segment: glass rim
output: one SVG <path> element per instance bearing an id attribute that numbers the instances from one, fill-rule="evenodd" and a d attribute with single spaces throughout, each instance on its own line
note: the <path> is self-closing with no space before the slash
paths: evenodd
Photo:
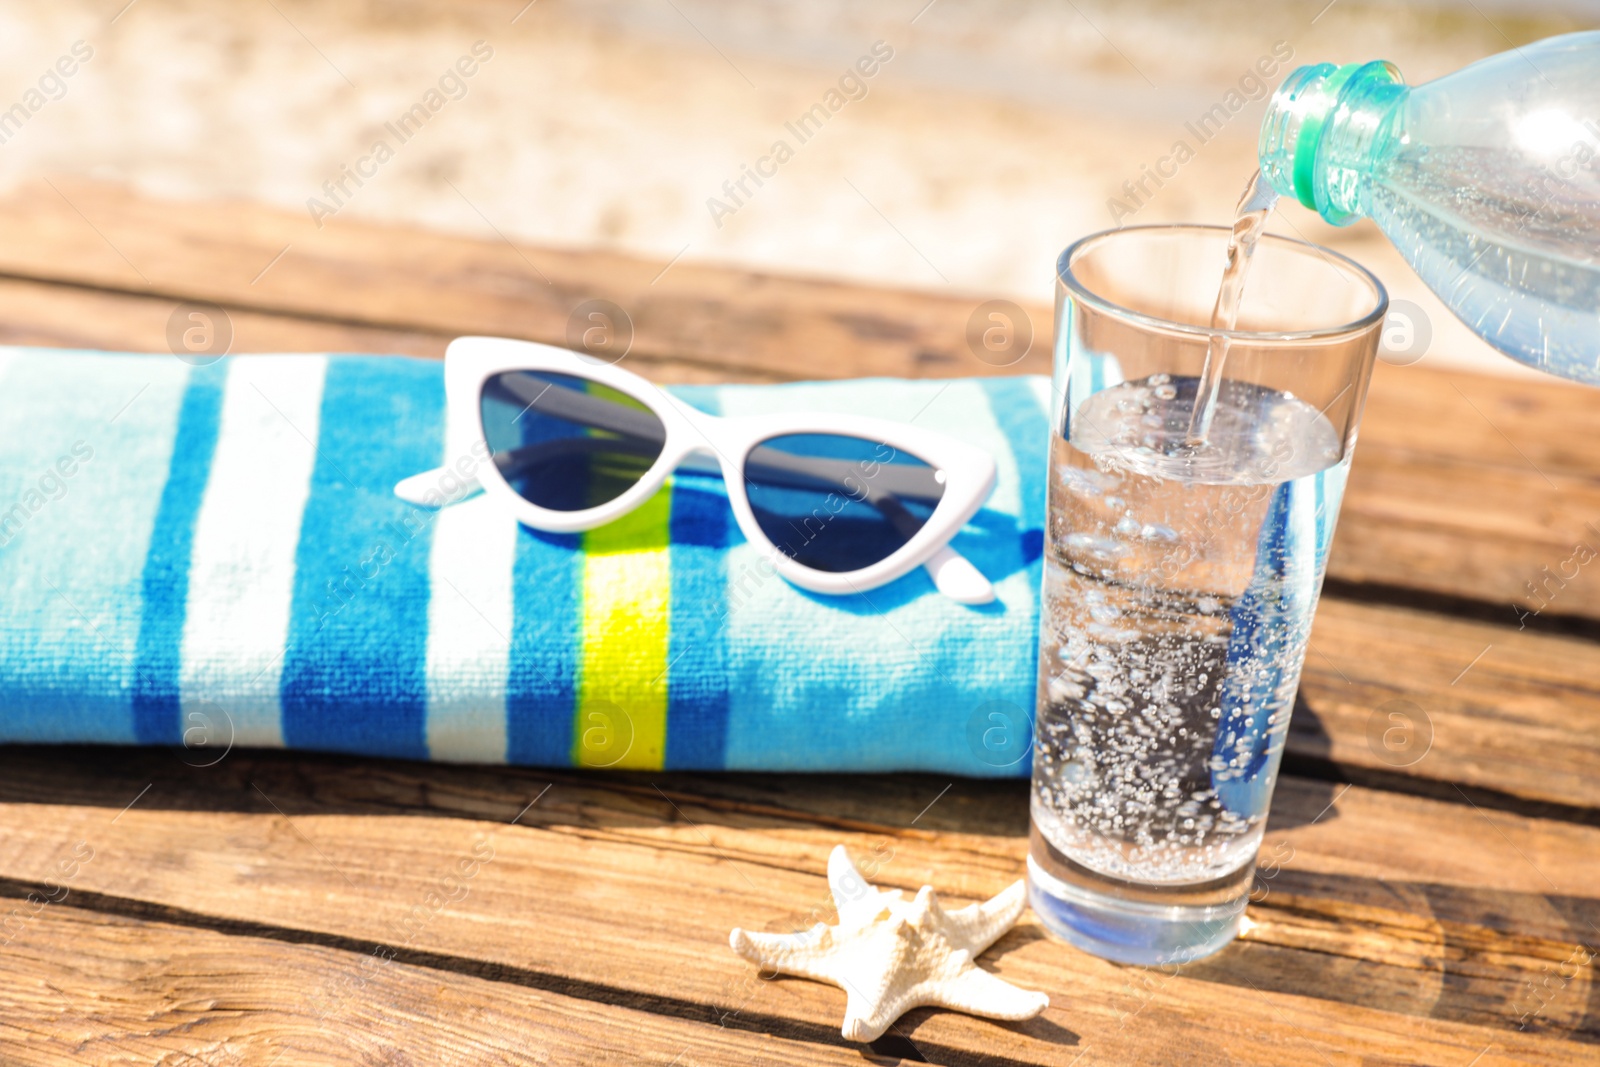
<path id="1" fill-rule="evenodd" d="M 1362 332 L 1382 322 L 1387 314 L 1389 299 L 1386 287 L 1371 271 L 1343 253 L 1300 239 L 1269 233 L 1262 233 L 1260 242 L 1289 247 L 1340 260 L 1369 284 L 1376 298 L 1374 310 L 1355 320 L 1330 327 L 1300 331 L 1270 331 L 1220 330 L 1166 319 L 1116 303 L 1087 288 L 1072 271 L 1072 261 L 1092 245 L 1126 234 L 1148 233 L 1152 231 L 1185 232 L 1226 235 L 1232 228 L 1216 224 L 1186 223 L 1151 223 L 1107 229 L 1088 235 L 1070 243 L 1057 260 L 1056 278 L 1081 301 L 1098 309 L 1156 329 L 1204 339 L 1220 335 L 1257 345 L 1319 342 Z"/>

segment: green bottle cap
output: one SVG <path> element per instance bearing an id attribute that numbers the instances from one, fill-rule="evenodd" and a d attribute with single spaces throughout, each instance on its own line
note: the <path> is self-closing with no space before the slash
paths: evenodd
<path id="1" fill-rule="evenodd" d="M 1293 167 L 1293 182 L 1295 195 L 1302 205 L 1313 210 L 1318 208 L 1314 193 L 1314 179 L 1315 159 L 1323 127 L 1337 105 L 1339 92 L 1350 78 L 1364 64 L 1346 64 L 1336 68 L 1318 87 L 1322 106 L 1310 109 L 1305 113 L 1296 139 Z"/>
<path id="2" fill-rule="evenodd" d="M 1352 108 L 1359 112 L 1367 110 L 1388 87 L 1405 85 L 1397 68 L 1385 60 L 1334 67 L 1323 65 L 1327 72 L 1308 86 L 1308 96 L 1294 141 L 1291 165 L 1293 193 L 1302 205 L 1317 211 L 1330 221 L 1339 223 L 1338 212 L 1329 213 L 1329 205 L 1317 203 L 1318 159 L 1326 127 L 1340 118 L 1342 109 Z M 1301 68 L 1314 73 L 1317 68 Z"/>

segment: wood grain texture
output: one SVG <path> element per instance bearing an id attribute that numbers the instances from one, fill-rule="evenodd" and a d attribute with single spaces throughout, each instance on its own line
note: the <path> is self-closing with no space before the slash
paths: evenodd
<path id="1" fill-rule="evenodd" d="M 166 297 L 87 289 L 54 283 L 0 278 L 0 344 L 171 354 L 167 333 L 169 320 L 186 302 Z M 303 352 L 356 352 L 442 358 L 446 345 L 457 333 L 439 334 L 303 318 L 292 315 L 236 309 L 227 312 L 234 338 L 229 354 Z M 713 383 L 727 380 L 726 374 L 706 365 L 671 359 L 650 360 L 647 373 L 658 381 L 680 383 Z M 782 380 L 781 376 L 754 371 L 745 376 L 752 381 Z"/>
<path id="2" fill-rule="evenodd" d="M 428 333 L 484 333 L 565 344 L 572 312 L 588 299 L 609 299 L 629 314 L 636 333 L 629 359 L 673 359 L 715 367 L 725 378 L 779 373 L 787 377 L 905 374 L 951 376 L 1048 369 L 1049 316 L 1033 309 L 1035 342 L 1029 355 L 1011 368 L 997 368 L 977 358 L 965 343 L 966 325 L 983 298 L 959 299 L 681 263 L 670 266 L 607 252 L 524 248 L 503 240 L 482 240 L 339 220 L 318 229 L 301 215 L 246 204 L 158 201 L 106 184 L 61 179 L 52 186 L 25 186 L 0 199 L 0 208 L 17 221 L 0 240 L 0 273 L 180 299 L 209 299 L 230 309 L 270 311 L 351 324 Z"/>
<path id="3" fill-rule="evenodd" d="M 1362 442 L 1357 450 L 1329 563 L 1329 574 L 1337 578 L 1469 597 L 1492 605 L 1507 626 L 1515 630 L 1540 616 L 1600 616 L 1600 472 L 1565 472 L 1551 465 L 1542 472 L 1521 461 L 1497 462 L 1472 454 L 1424 453 Z M 1449 423 L 1440 423 L 1435 431 L 1447 439 Z"/>
<path id="4" fill-rule="evenodd" d="M 1361 434 L 1361 445 L 1440 458 L 1454 458 L 1473 467 L 1488 466 L 1590 479 L 1600 473 L 1600 460 L 1591 442 L 1600 391 L 1547 376 L 1514 379 L 1413 367 L 1396 367 L 1378 362 Z"/>
<path id="5" fill-rule="evenodd" d="M 62 769 L 8 754 L 3 765 L 6 803 L 0 876 L 17 886 L 41 884 L 78 840 L 96 849 L 69 886 L 80 903 L 225 928 L 246 923 L 427 952 L 437 966 L 480 960 L 554 991 L 673 1015 L 722 1010 L 814 1028 L 836 1025 L 841 994 L 815 982 L 754 983 L 748 967 L 723 948 L 729 926 L 792 930 L 829 916 L 823 873 L 829 848 L 843 840 L 884 885 L 931 885 L 960 901 L 994 893 L 1021 873 L 1025 785 L 957 781 L 914 826 L 908 825 L 946 783 L 924 777 L 850 778 L 573 775 L 559 778 L 514 827 L 505 823 L 552 780 L 541 773 L 234 753 L 219 766 L 191 773 L 162 752 L 80 752 L 79 797 L 61 797 Z M 1593 938 L 1600 905 L 1589 893 L 1600 829 L 1494 813 L 1473 819 L 1464 806 L 1285 778 L 1263 855 L 1267 868 L 1248 940 L 1148 991 L 1145 972 L 1098 961 L 1052 941 L 1029 919 L 983 959 L 997 974 L 1053 996 L 1042 1019 L 1004 1026 L 931 1011 L 908 1016 L 902 1031 L 935 1062 L 1069 1063 L 1088 1046 L 1111 1062 L 1241 1062 L 1283 1063 L 1284 1049 L 1303 1039 L 1338 1064 L 1393 1054 L 1421 1063 L 1459 1064 L 1493 1044 L 1486 1062 L 1582 1062 L 1600 1039 L 1600 1015 L 1586 971 L 1527 1027 L 1525 988 Z M 495 849 L 463 899 L 430 910 L 428 893 L 482 839 Z M 1362 971 L 1364 988 L 1341 998 L 1313 992 L 1311 982 L 1331 959 Z M 117 813 L 151 779 L 158 783 L 124 814 Z M 1263 951 L 1286 957 L 1263 967 Z"/>
<path id="6" fill-rule="evenodd" d="M 1385 605 L 1354 603 L 1329 597 L 1318 608 L 1288 743 L 1288 753 L 1356 768 L 1425 779 L 1449 790 L 1456 783 L 1552 804 L 1600 809 L 1600 643 Z"/>
<path id="7" fill-rule="evenodd" d="M 186 302 L 166 297 L 97 290 L 21 279 L 0 279 L 0 344 L 162 353 L 172 353 L 166 338 L 170 319 Z M 229 313 L 233 339 L 231 353 L 324 351 L 371 352 L 441 358 L 451 335 L 313 320 L 267 312 L 236 309 Z"/>
<path id="8" fill-rule="evenodd" d="M 1511 379 L 1378 364 L 1329 565 L 1330 576 L 1467 597 L 1492 604 L 1508 627 L 1562 616 L 1600 617 L 1600 452 L 1591 445 L 1600 410 L 1600 390 L 1550 379 Z"/>
<path id="9" fill-rule="evenodd" d="M 861 1055 L 835 1034 L 833 1046 L 596 1003 L 524 986 L 417 966 L 385 956 L 379 946 L 339 949 L 81 911 L 68 903 L 45 908 L 0 955 L 0 1061 L 11 1067 L 296 1067 L 322 1065 L 439 1065 L 443 1067 L 549 1067 L 560 1065 L 665 1063 L 719 1065 L 862 1064 Z"/>

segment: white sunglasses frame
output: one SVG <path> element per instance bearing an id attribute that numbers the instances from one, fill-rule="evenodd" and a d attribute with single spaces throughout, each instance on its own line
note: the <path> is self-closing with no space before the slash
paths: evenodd
<path id="1" fill-rule="evenodd" d="M 699 411 L 632 372 L 556 346 L 502 338 L 470 336 L 452 340 L 445 355 L 446 402 L 451 436 L 467 433 L 448 442 L 449 455 L 488 454 L 481 418 L 481 394 L 485 381 L 497 374 L 519 371 L 544 371 L 578 376 L 619 391 L 645 405 L 661 422 L 666 434 L 662 451 L 639 481 L 608 503 L 574 512 L 540 508 L 517 493 L 491 459 L 478 467 L 491 473 L 472 482 L 447 466 L 408 477 L 395 486 L 395 495 L 418 506 L 437 506 L 466 498 L 464 493 L 442 502 L 438 487 L 445 474 L 484 491 L 519 522 L 537 530 L 559 533 L 583 532 L 606 524 L 643 505 L 681 465 L 709 469 L 704 460 L 714 460 L 721 472 L 736 521 L 747 541 L 758 548 L 780 576 L 798 587 L 823 594 L 842 595 L 878 588 L 924 565 L 942 594 L 966 605 L 988 603 L 996 596 L 991 582 L 947 544 L 985 502 L 995 483 L 996 465 L 989 453 L 951 437 L 908 424 L 861 416 L 795 412 L 738 417 L 713 416 Z M 826 432 L 876 441 L 933 465 L 946 488 L 930 517 L 906 544 L 878 563 L 849 572 L 825 572 L 804 565 L 784 553 L 764 533 L 755 518 L 741 478 L 746 460 L 754 447 L 777 435 Z"/>

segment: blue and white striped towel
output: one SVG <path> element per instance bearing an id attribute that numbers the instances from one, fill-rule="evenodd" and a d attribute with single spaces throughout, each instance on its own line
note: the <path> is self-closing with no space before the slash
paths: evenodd
<path id="1" fill-rule="evenodd" d="M 887 380 L 677 389 L 702 409 L 734 415 L 805 408 L 910 420 L 989 449 L 1000 467 L 995 495 L 954 544 L 996 583 L 998 602 L 976 610 L 941 598 L 921 571 L 860 597 L 820 597 L 797 590 L 765 571 L 736 528 L 720 487 L 679 480 L 629 521 L 576 537 L 524 530 L 481 497 L 435 513 L 394 498 L 395 481 L 447 461 L 441 363 L 392 357 L 336 355 L 245 356 L 197 367 L 163 356 L 0 348 L 0 741 L 252 745 L 470 762 L 660 768 L 874 771 L 912 768 L 975 775 L 1026 774 L 1026 712 L 1033 704 L 1048 384 L 1038 377 L 941 382 Z"/>

